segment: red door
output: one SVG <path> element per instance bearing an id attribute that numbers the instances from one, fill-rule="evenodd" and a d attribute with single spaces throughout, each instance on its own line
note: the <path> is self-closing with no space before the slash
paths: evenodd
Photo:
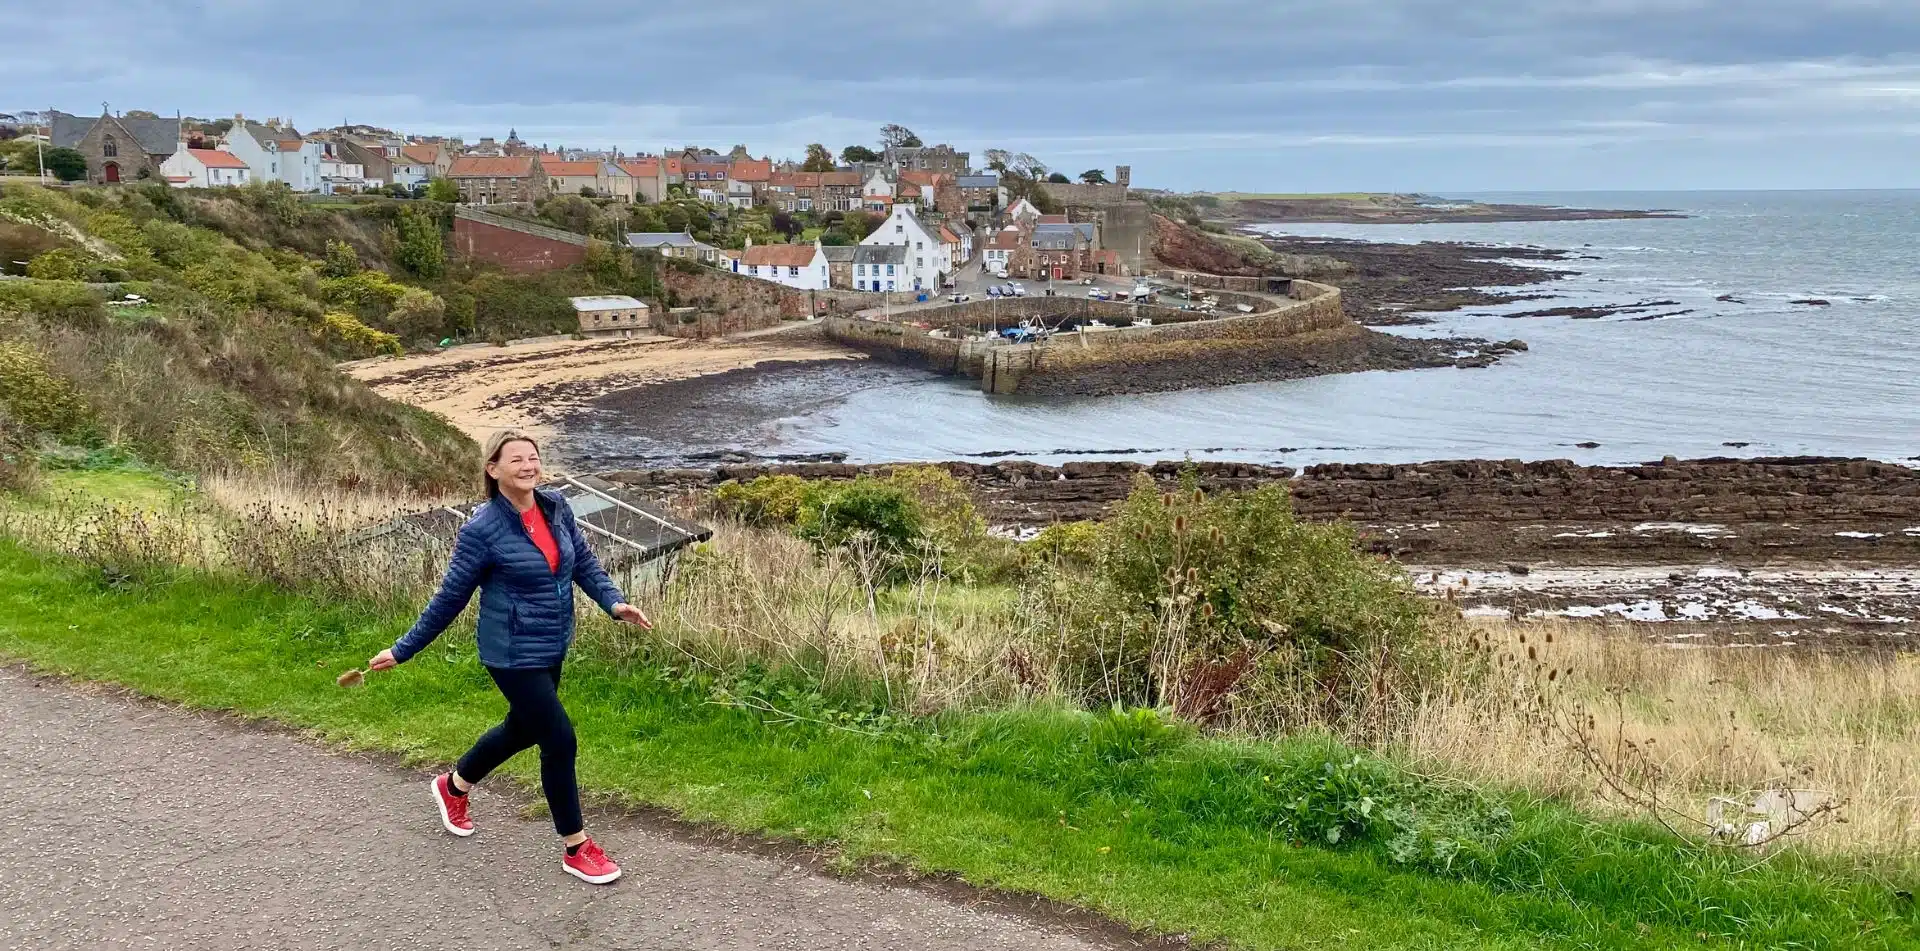
<path id="1" fill-rule="evenodd" d="M 1055 280 L 1063 279 L 1063 269 L 1059 266 L 1055 266 L 1052 270 L 1052 275 Z"/>
<path id="2" fill-rule="evenodd" d="M 115 163 L 110 162 L 105 164 L 104 169 L 104 173 L 105 181 L 109 183 L 117 183 L 121 181 L 120 170 L 119 166 Z"/>

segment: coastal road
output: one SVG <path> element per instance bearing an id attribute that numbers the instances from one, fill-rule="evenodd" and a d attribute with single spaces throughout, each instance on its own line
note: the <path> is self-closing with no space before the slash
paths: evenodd
<path id="1" fill-rule="evenodd" d="M 789 858 L 712 848 L 634 820 L 589 813 L 589 825 L 627 873 L 614 886 L 592 887 L 561 874 L 557 842 L 547 821 L 523 818 L 512 795 L 475 794 L 476 836 L 457 840 L 441 830 L 422 775 L 228 721 L 0 668 L 0 948 L 71 949 L 530 949 L 1035 949 L 1069 951 L 1128 946 L 1126 939 L 1051 920 L 1044 924 L 919 890 L 820 876 Z"/>

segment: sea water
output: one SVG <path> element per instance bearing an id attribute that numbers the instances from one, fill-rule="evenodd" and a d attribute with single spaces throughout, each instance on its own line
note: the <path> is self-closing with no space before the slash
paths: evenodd
<path id="1" fill-rule="evenodd" d="M 734 448 L 765 454 L 843 452 L 854 462 L 1011 456 L 1054 462 L 1133 450 L 1127 458 L 1239 459 L 1300 465 L 1326 461 L 1394 462 L 1452 458 L 1566 458 L 1589 464 L 1623 464 L 1662 458 L 1815 454 L 1908 460 L 1920 450 L 1920 191 L 1507 194 L 1464 196 L 1483 200 L 1566 206 L 1675 209 L 1688 218 L 1474 224 L 1398 225 L 1293 224 L 1269 226 L 1274 233 L 1400 242 L 1455 241 L 1568 249 L 1578 258 L 1539 265 L 1578 274 L 1521 290 L 1554 298 L 1436 315 L 1434 323 L 1392 332 L 1527 340 L 1531 348 L 1490 368 L 1375 372 L 1137 396 L 1055 399 L 987 396 L 971 382 L 888 368 L 866 367 L 838 391 L 730 438 Z M 1677 303 L 1595 320 L 1503 316 L 1564 305 L 1624 305 L 1652 299 Z"/>

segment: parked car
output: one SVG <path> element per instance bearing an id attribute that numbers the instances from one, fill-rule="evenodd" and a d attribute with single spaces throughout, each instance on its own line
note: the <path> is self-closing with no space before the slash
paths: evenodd
<path id="1" fill-rule="evenodd" d="M 971 301 L 971 296 L 967 294 L 956 293 L 948 296 L 951 303 L 961 303 Z"/>
<path id="2" fill-rule="evenodd" d="M 1087 292 L 1086 296 L 1090 299 L 1106 301 L 1111 299 L 1111 294 L 1102 288 L 1096 287 L 1090 287 Z"/>
<path id="3" fill-rule="evenodd" d="M 1027 291 L 1022 283 L 1014 282 L 1008 285 L 1013 295 L 1023 297 L 1027 295 Z"/>
<path id="4" fill-rule="evenodd" d="M 989 297 L 997 298 L 1003 296 L 1000 285 L 989 285 L 987 289 L 987 293 Z"/>

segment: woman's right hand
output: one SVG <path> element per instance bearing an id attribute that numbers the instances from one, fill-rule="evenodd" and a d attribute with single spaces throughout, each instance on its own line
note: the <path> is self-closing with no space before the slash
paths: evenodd
<path id="1" fill-rule="evenodd" d="M 368 671 L 380 671 L 390 669 L 399 664 L 394 657 L 391 649 L 386 649 L 373 656 L 368 663 Z"/>

